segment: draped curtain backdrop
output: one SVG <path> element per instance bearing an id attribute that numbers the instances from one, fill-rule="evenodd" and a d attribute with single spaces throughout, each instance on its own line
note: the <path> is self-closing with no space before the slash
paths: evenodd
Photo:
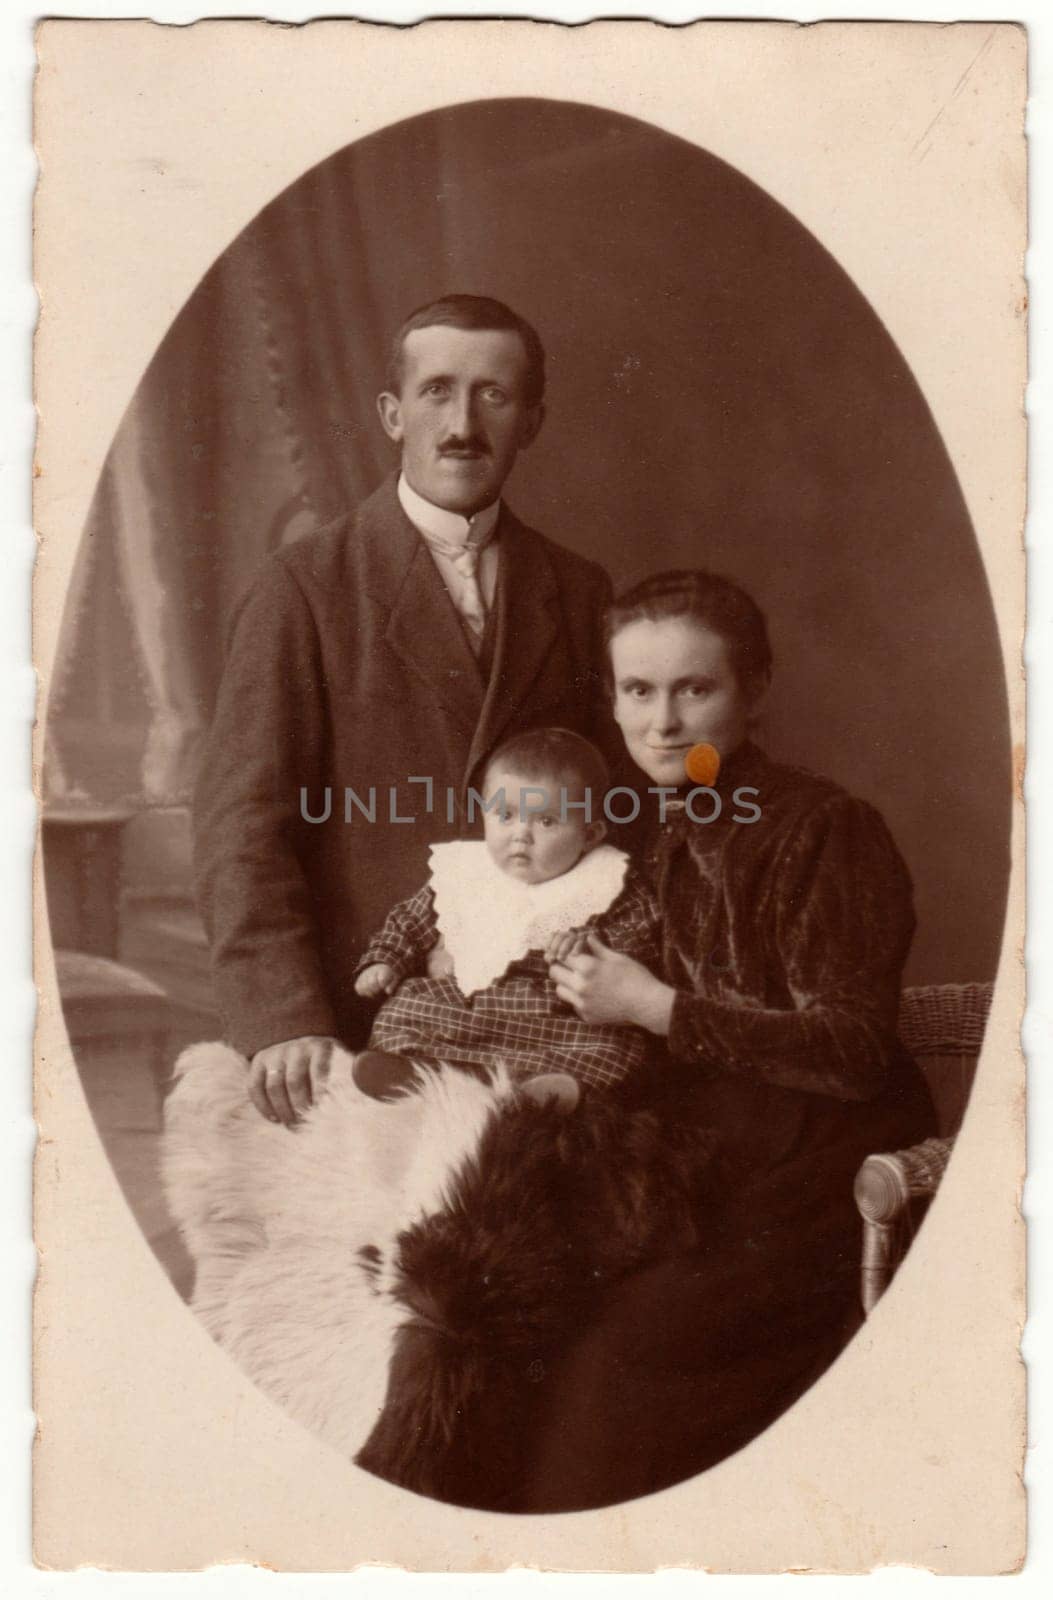
<path id="1" fill-rule="evenodd" d="M 811 235 L 769 197 L 724 163 L 641 122 L 589 107 L 539 100 L 474 102 L 418 117 L 348 146 L 297 181 L 252 222 L 208 272 L 165 338 L 132 399 L 101 476 L 70 595 L 49 722 L 48 794 L 164 806 L 187 801 L 217 684 L 229 607 L 268 553 L 360 502 L 395 462 L 374 414 L 390 335 L 407 311 L 447 290 L 485 293 L 506 300 L 536 324 L 549 351 L 549 413 L 540 439 L 516 466 L 507 496 L 522 518 L 607 566 L 617 584 L 667 566 L 705 564 L 743 581 L 770 614 L 777 678 L 760 737 L 774 755 L 823 770 L 880 807 L 915 874 L 920 925 L 910 974 L 918 980 L 991 977 L 1000 941 L 1007 873 L 1010 781 L 1006 699 L 991 600 L 963 499 L 934 422 L 904 361 L 864 298 Z"/>

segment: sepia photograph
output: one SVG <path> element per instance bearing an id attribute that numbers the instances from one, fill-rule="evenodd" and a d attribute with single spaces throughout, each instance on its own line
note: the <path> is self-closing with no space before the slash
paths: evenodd
<path id="1" fill-rule="evenodd" d="M 48 650 L 39 734 L 38 972 L 57 1000 L 38 1062 L 38 1099 L 60 1046 L 134 1236 L 148 1247 L 152 1298 L 332 1461 L 385 1486 L 391 1523 L 420 1505 L 498 1514 L 520 1531 L 707 1483 L 874 1349 L 898 1315 L 923 1338 L 945 1279 L 953 1180 L 975 1192 L 978 1115 L 1003 1133 L 995 1192 L 1003 1315 L 1012 1321 L 1022 1270 L 1012 1179 L 1022 1169 L 1018 1045 L 1020 697 L 1025 37 L 1011 24 L 869 29 L 889 77 L 990 88 L 1004 194 L 954 197 L 999 219 L 1001 370 L 959 399 L 1010 465 L 995 550 L 927 388 L 874 293 L 755 168 L 671 128 L 662 110 L 661 47 L 648 94 L 630 94 L 631 51 L 607 92 L 570 93 L 529 24 L 440 24 L 442 49 L 494 52 L 512 86 L 518 51 L 538 64 L 520 92 L 428 91 L 423 108 L 344 120 L 322 155 L 232 208 L 122 397 L 62 561 L 37 570 L 38 652 Z M 78 123 L 58 97 L 70 74 L 98 90 L 134 61 L 140 85 L 276 46 L 263 25 L 230 23 L 162 47 L 151 24 L 46 24 L 39 32 L 38 137 L 45 151 L 37 239 L 48 359 L 48 270 L 68 287 L 55 208 L 74 172 Z M 1002 1411 L 994 1572 L 1022 1560 L 1020 1392 L 1007 1333 L 992 1358 Z M 326 31 L 368 100 L 393 57 L 419 72 L 417 40 L 318 23 L 286 48 L 298 95 L 310 90 L 307 36 Z M 787 99 L 829 85 L 833 59 L 765 29 Z M 144 134 L 118 157 L 128 184 L 192 186 L 190 168 Z M 992 1010 L 1002 1004 L 989 1113 L 972 1092 Z M 891 1386 L 909 1398 L 911 1376 L 893 1361 L 859 1398 L 859 1426 Z M 937 117 L 909 142 L 919 164 L 944 134 Z M 43 1460 L 37 1490 L 58 1518 L 58 1474 Z M 75 332 L 78 310 L 58 296 L 57 332 Z M 66 452 L 43 403 L 44 454 Z M 745 66 L 756 50 L 747 24 L 734 43 Z M 864 1568 L 850 1541 L 831 1569 Z M 757 1544 L 756 1571 L 787 1564 Z M 38 366 L 45 398 L 63 380 Z"/>

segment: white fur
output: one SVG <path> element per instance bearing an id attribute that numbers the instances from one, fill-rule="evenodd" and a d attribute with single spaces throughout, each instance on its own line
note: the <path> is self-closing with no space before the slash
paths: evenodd
<path id="1" fill-rule="evenodd" d="M 353 1086 L 350 1057 L 340 1051 L 334 1059 L 329 1091 L 294 1130 L 264 1121 L 247 1097 L 247 1061 L 223 1044 L 202 1044 L 185 1051 L 175 1066 L 177 1082 L 166 1103 L 161 1169 L 167 1200 L 198 1268 L 192 1305 L 217 1340 L 270 1397 L 339 1450 L 352 1457 L 368 1438 L 384 1404 L 391 1340 L 407 1313 L 391 1295 L 396 1239 L 407 1227 L 444 1207 L 451 1178 L 475 1148 L 492 1111 L 515 1092 L 503 1071 L 489 1085 L 458 1071 L 421 1071 L 419 1091 L 387 1103 L 368 1099 Z M 379 1269 L 371 1273 L 357 1252 L 369 1244 L 380 1252 Z"/>

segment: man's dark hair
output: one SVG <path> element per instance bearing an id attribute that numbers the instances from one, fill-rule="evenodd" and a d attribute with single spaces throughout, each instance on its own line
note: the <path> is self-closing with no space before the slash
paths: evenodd
<path id="1" fill-rule="evenodd" d="M 498 747 L 488 761 L 484 778 L 502 766 L 520 776 L 541 783 L 570 787 L 572 780 L 598 800 L 607 793 L 609 778 L 607 763 L 598 749 L 580 734 L 561 727 L 542 727 L 514 735 Z"/>
<path id="2" fill-rule="evenodd" d="M 539 336 L 531 324 L 500 301 L 487 297 L 453 293 L 420 307 L 406 318 L 395 335 L 389 356 L 386 383 L 390 392 L 400 394 L 405 339 L 412 331 L 433 326 L 446 326 L 472 331 L 512 331 L 518 335 L 523 345 L 526 358 L 526 370 L 524 380 L 524 399 L 528 405 L 540 405 L 545 393 L 545 352 Z"/>
<path id="3" fill-rule="evenodd" d="M 639 620 L 659 621 L 669 618 L 689 618 L 719 636 L 724 642 L 730 664 L 740 687 L 748 694 L 756 694 L 766 686 L 772 673 L 772 655 L 765 615 L 747 592 L 724 576 L 698 569 L 661 572 L 642 581 L 617 597 L 606 610 L 605 633 L 609 653 L 610 642 L 622 629 Z"/>

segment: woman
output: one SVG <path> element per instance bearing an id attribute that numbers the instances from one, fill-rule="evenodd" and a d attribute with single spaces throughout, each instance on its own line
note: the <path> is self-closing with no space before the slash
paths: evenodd
<path id="1" fill-rule="evenodd" d="M 756 1435 L 808 1387 L 841 1349 L 856 1316 L 860 1232 L 851 1192 L 855 1171 L 868 1152 L 911 1144 L 934 1131 L 931 1101 L 919 1072 L 896 1040 L 896 1018 L 902 971 L 914 925 L 909 874 L 878 812 L 825 779 L 769 760 L 747 735 L 770 679 L 771 655 L 764 616 L 748 595 L 726 580 L 693 570 L 650 577 L 614 603 L 607 620 L 616 718 L 631 758 L 666 796 L 648 856 L 664 918 L 662 977 L 596 943 L 552 968 L 560 995 L 585 1021 L 637 1023 L 664 1041 L 668 1053 L 658 1097 L 668 1116 L 704 1119 L 719 1135 L 720 1157 L 705 1249 L 635 1275 L 614 1291 L 601 1316 L 549 1377 L 527 1511 L 605 1505 L 667 1486 L 711 1466 Z M 720 811 L 703 795 L 685 809 L 685 757 L 699 743 L 718 751 Z"/>

